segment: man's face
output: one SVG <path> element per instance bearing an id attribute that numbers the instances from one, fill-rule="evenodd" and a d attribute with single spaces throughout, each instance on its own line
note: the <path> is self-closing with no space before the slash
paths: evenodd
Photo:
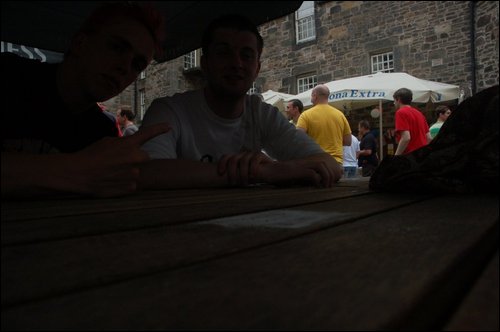
<path id="1" fill-rule="evenodd" d="M 77 68 L 73 68 L 79 73 L 80 85 L 89 99 L 100 101 L 106 100 L 119 94 L 136 79 L 140 72 L 144 70 L 151 61 L 154 53 L 154 41 L 145 27 L 134 20 L 122 19 L 117 19 L 116 22 L 111 22 L 96 32 L 81 34 L 76 45 L 72 50 L 72 56 L 77 57 Z"/>
<path id="2" fill-rule="evenodd" d="M 117 118 L 118 122 L 120 125 L 124 125 L 125 123 L 125 117 L 121 115 L 121 111 L 117 112 Z"/>
<path id="3" fill-rule="evenodd" d="M 440 113 L 440 117 L 443 122 L 447 120 L 447 119 L 451 114 L 451 110 L 447 109 L 449 110 L 447 110 L 443 113 Z"/>
<path id="4" fill-rule="evenodd" d="M 316 105 L 317 99 L 317 92 L 313 90 L 311 93 L 311 103 L 314 105 Z"/>
<path id="5" fill-rule="evenodd" d="M 394 98 L 394 106 L 395 110 L 398 110 L 399 109 L 401 104 L 400 103 L 398 98 Z"/>
<path id="6" fill-rule="evenodd" d="M 288 119 L 293 119 L 296 115 L 298 112 L 298 108 L 294 106 L 292 102 L 289 102 L 286 107 L 286 113 L 288 117 Z"/>
<path id="7" fill-rule="evenodd" d="M 214 31 L 214 38 L 208 49 L 208 54 L 205 54 L 202 59 L 202 66 L 211 89 L 217 94 L 239 97 L 245 95 L 258 75 L 260 68 L 257 37 L 250 32 L 223 28 L 220 28 Z"/>

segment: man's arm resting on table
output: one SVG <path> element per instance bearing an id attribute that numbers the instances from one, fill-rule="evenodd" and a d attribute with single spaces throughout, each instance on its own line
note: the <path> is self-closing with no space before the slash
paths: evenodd
<path id="1" fill-rule="evenodd" d="M 71 155 L 67 154 L 51 154 L 37 155 L 18 153 L 2 153 L 1 162 L 1 185 L 2 197 L 24 197 L 37 196 L 47 194 L 52 194 L 58 192 L 70 192 L 79 191 L 76 184 L 72 183 L 78 179 L 72 179 L 67 176 L 69 172 L 67 168 L 71 162 Z"/>
<path id="2" fill-rule="evenodd" d="M 247 154 L 243 153 L 229 158 L 227 167 L 223 173 L 219 172 L 220 165 L 180 159 L 157 159 L 142 164 L 139 185 L 143 189 L 164 189 L 218 187 L 225 187 L 255 183 L 279 184 L 284 185 L 297 183 L 330 187 L 342 177 L 342 168 L 328 153 L 322 153 L 299 159 L 281 162 L 269 162 L 262 158 L 258 158 L 256 153 L 253 158 L 248 158 Z"/>
<path id="3" fill-rule="evenodd" d="M 106 137 L 75 153 L 34 154 L 2 152 L 1 165 L 2 197 L 17 196 L 35 196 L 60 192 L 94 196 L 99 197 L 110 197 L 130 194 L 136 190 L 139 173 L 139 164 L 149 160 L 149 156 L 139 148 L 146 141 L 171 129 L 164 122 L 156 125 L 149 126 L 134 134 L 126 137 Z"/>
<path id="4" fill-rule="evenodd" d="M 1 183 L 2 197 L 29 197 L 67 193 L 98 197 L 108 197 L 119 196 L 132 193 L 136 190 L 139 171 L 137 164 L 143 161 L 140 157 L 130 162 L 123 162 L 111 155 L 110 159 L 102 158 L 86 153 L 59 153 L 38 155 L 19 153 L 2 153 L 1 166 Z"/>
<path id="5" fill-rule="evenodd" d="M 161 189 L 192 188 L 223 187 L 228 186 L 227 176 L 218 174 L 217 169 L 217 164 L 208 163 L 179 159 L 155 159 L 142 164 L 140 171 L 139 188 L 144 189 Z"/>

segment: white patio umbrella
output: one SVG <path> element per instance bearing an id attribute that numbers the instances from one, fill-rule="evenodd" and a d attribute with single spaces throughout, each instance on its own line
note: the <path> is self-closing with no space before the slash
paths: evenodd
<path id="1" fill-rule="evenodd" d="M 267 90 L 267 91 L 262 93 L 261 95 L 263 99 L 263 101 L 274 106 L 278 108 L 283 115 L 285 115 L 285 108 L 284 101 L 286 100 L 293 99 L 294 96 L 290 94 L 275 91 L 271 90 Z"/>
<path id="2" fill-rule="evenodd" d="M 359 109 L 379 104 L 380 156 L 382 159 L 382 101 L 392 101 L 394 92 L 401 88 L 407 88 L 411 90 L 413 94 L 413 102 L 418 103 L 426 103 L 430 101 L 435 103 L 458 99 L 460 91 L 459 86 L 420 79 L 403 72 L 393 73 L 385 73 L 379 72 L 374 74 L 333 81 L 324 84 L 330 89 L 329 104 L 343 111 Z M 303 102 L 305 108 L 310 107 L 312 104 L 310 99 L 312 88 L 289 99 L 297 98 Z"/>

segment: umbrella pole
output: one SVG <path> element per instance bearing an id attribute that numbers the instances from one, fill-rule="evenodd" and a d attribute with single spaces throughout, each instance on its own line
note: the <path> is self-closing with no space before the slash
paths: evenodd
<path id="1" fill-rule="evenodd" d="M 383 136 L 382 117 L 383 112 L 382 107 L 382 100 L 379 100 L 379 108 L 380 112 L 379 121 L 379 131 L 380 149 L 380 155 L 379 157 L 381 161 L 383 158 Z"/>

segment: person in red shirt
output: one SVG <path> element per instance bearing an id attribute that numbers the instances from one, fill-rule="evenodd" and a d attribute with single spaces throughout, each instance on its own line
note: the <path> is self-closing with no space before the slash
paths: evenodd
<path id="1" fill-rule="evenodd" d="M 422 147 L 428 144 L 432 139 L 429 131 L 429 127 L 423 114 L 418 110 L 410 106 L 412 99 L 412 91 L 406 88 L 401 88 L 396 91 L 393 96 L 396 110 L 395 116 L 396 138 L 398 142 L 398 146 L 395 155 L 400 155 L 409 153 Z"/>
<path id="2" fill-rule="evenodd" d="M 498 195 L 500 190 L 499 181 L 499 95 L 500 89 L 497 85 L 485 89 L 461 102 L 450 115 L 436 137 L 427 145 L 410 153 L 397 156 L 388 156 L 382 160 L 371 177 L 369 187 L 371 191 L 385 192 L 440 193 L 477 194 L 489 193 Z"/>

